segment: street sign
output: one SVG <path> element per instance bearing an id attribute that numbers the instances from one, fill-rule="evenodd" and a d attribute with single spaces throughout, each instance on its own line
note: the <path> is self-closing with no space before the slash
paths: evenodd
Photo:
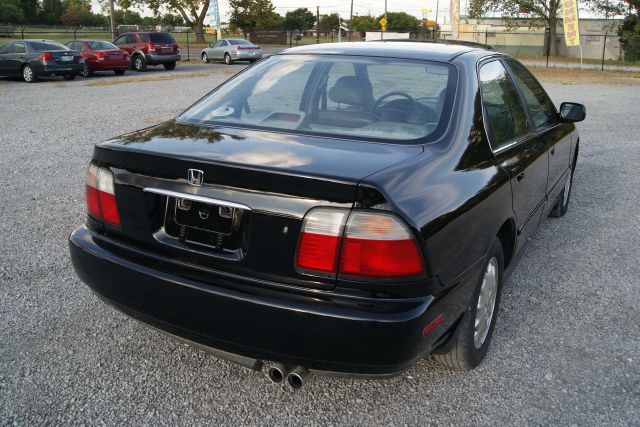
<path id="1" fill-rule="evenodd" d="M 384 28 L 387 24 L 387 21 L 383 16 L 379 21 L 380 26 Z"/>

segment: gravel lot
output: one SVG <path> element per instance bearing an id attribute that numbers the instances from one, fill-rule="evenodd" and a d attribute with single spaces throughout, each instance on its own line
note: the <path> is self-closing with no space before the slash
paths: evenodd
<path id="1" fill-rule="evenodd" d="M 75 276 L 68 256 L 67 235 L 84 220 L 84 174 L 95 142 L 172 117 L 242 66 L 180 65 L 175 72 L 154 71 L 144 74 L 145 82 L 89 87 L 123 78 L 111 76 L 71 82 L 55 81 L 28 85 L 15 80 L 0 79 L 0 399 L 0 424 L 117 424 L 471 424 L 640 424 L 640 291 L 640 218 L 640 136 L 638 129 L 640 86 L 546 85 L 555 101 L 571 100 L 587 104 L 588 120 L 579 126 L 583 135 L 570 212 L 560 220 L 548 219 L 533 238 L 525 256 L 505 287 L 496 332 L 487 359 L 475 372 L 453 372 L 427 358 L 403 376 L 381 382 L 317 377 L 299 393 L 268 382 L 266 373 L 256 374 L 174 341 L 131 320 L 99 301 Z M 159 76 L 184 77 L 157 82 Z"/>

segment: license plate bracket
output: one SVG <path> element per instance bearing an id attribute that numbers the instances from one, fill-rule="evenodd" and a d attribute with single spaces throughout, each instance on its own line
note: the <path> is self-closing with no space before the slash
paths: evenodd
<path id="1" fill-rule="evenodd" d="M 207 232 L 211 232 L 223 235 L 230 235 L 233 227 L 233 218 L 235 214 L 235 208 L 181 198 L 175 198 L 174 203 L 173 221 L 178 225 Z"/>

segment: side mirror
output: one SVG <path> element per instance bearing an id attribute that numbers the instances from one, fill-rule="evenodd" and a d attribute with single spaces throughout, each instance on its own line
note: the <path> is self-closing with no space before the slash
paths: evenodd
<path id="1" fill-rule="evenodd" d="M 560 107 L 560 121 L 565 123 L 574 122 L 579 122 L 584 120 L 586 116 L 586 107 L 582 104 L 570 102 L 563 102 Z"/>

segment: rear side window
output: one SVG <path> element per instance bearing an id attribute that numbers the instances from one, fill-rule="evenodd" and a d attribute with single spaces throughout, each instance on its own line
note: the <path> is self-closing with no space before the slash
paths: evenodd
<path id="1" fill-rule="evenodd" d="M 130 35 L 126 35 L 125 40 L 125 44 L 134 44 L 137 42 L 136 37 L 134 34 L 128 34 Z"/>
<path id="2" fill-rule="evenodd" d="M 482 65 L 480 69 L 480 84 L 483 104 L 488 117 L 492 135 L 490 139 L 493 150 L 500 149 L 528 133 L 526 111 L 514 84 L 500 61 L 495 60 Z"/>
<path id="3" fill-rule="evenodd" d="M 11 43 L 6 43 L 1 46 L 0 47 L 0 54 L 5 54 L 9 53 L 12 49 L 13 44 Z"/>
<path id="4" fill-rule="evenodd" d="M 542 87 L 528 71 L 520 64 L 513 60 L 508 60 L 507 62 L 514 76 L 515 81 L 523 95 L 528 106 L 531 114 L 534 126 L 537 129 L 543 127 L 552 125 L 557 122 L 557 114 L 554 105 Z"/>
<path id="5" fill-rule="evenodd" d="M 26 48 L 24 44 L 25 43 L 15 43 L 13 49 L 12 53 L 26 53 Z"/>
<path id="6" fill-rule="evenodd" d="M 122 37 L 118 37 L 114 42 L 115 45 L 121 45 L 126 44 L 126 36 L 120 36 Z"/>
<path id="7" fill-rule="evenodd" d="M 172 35 L 171 35 L 167 33 L 150 33 L 149 36 L 151 42 L 158 43 L 166 43 L 171 44 L 176 43 L 176 42 Z"/>

